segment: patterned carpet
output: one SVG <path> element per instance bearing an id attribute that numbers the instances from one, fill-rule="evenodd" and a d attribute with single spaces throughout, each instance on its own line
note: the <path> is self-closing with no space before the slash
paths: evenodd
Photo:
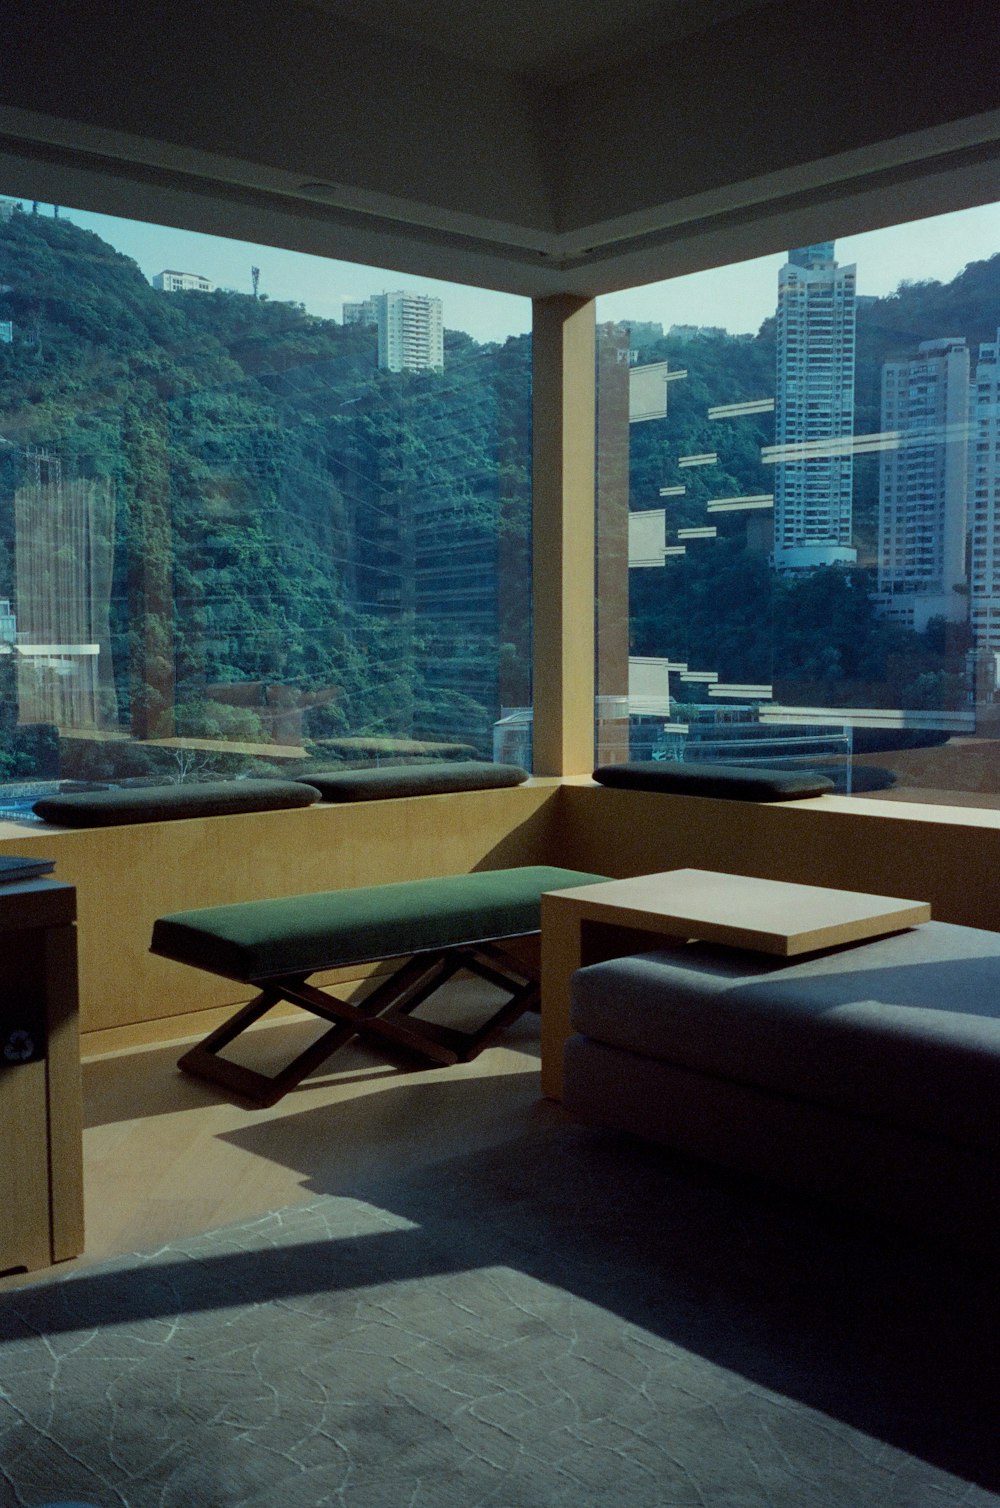
<path id="1" fill-rule="evenodd" d="M 232 1228 L 18 1290 L 0 1298 L 0 1505 L 21 1508 L 70 1497 L 108 1508 L 571 1508 L 868 1508 L 981 1508 L 999 1504 L 997 1289 L 991 1274 L 616 1137 L 564 1127 L 374 1188 L 344 1191 Z"/>

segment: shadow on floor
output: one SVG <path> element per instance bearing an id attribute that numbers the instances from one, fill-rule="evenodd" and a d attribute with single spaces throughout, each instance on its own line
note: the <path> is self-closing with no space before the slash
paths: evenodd
<path id="1" fill-rule="evenodd" d="M 625 1138 L 572 1126 L 557 1107 L 541 1105 L 525 1118 L 519 1138 L 395 1173 L 337 1175 L 337 1186 L 316 1191 L 362 1202 L 381 1214 L 374 1231 L 275 1246 L 246 1237 L 250 1249 L 187 1258 L 182 1242 L 157 1255 L 155 1263 L 82 1274 L 44 1289 L 21 1290 L 0 1303 L 0 1339 L 30 1311 L 30 1325 L 43 1334 L 273 1299 L 353 1290 L 382 1290 L 391 1283 L 485 1268 L 512 1268 L 738 1375 L 992 1491 L 1000 1487 L 998 1298 L 991 1266 L 972 1263 Z M 391 1097 L 401 1130 L 434 1122 L 427 1096 L 469 1095 L 473 1085 L 442 1080 L 397 1089 Z M 289 1155 L 288 1128 L 273 1120 L 230 1133 L 227 1139 L 279 1160 Z M 356 1135 L 353 1104 L 312 1111 L 327 1138 Z M 317 1201 L 321 1212 L 341 1207 L 337 1198 Z"/>

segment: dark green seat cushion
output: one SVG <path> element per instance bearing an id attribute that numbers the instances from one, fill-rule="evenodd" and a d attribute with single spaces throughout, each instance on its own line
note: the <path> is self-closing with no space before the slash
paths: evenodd
<path id="1" fill-rule="evenodd" d="M 679 794 L 763 802 L 808 798 L 830 793 L 835 789 L 834 781 L 814 771 L 791 771 L 713 764 L 689 764 L 655 761 L 633 761 L 620 764 L 601 766 L 594 770 L 593 778 L 604 786 Z"/>
<path id="2" fill-rule="evenodd" d="M 523 783 L 529 776 L 520 766 L 470 761 L 443 761 L 420 765 L 404 765 L 310 774 L 307 782 L 319 790 L 324 800 L 332 802 L 348 802 L 509 787 Z"/>
<path id="3" fill-rule="evenodd" d="M 34 803 L 33 812 L 47 821 L 70 827 L 90 827 L 207 816 L 233 815 L 242 812 L 307 807 L 321 798 L 317 789 L 296 781 L 262 780 L 229 780 L 155 787 L 110 789 L 45 797 Z"/>
<path id="4" fill-rule="evenodd" d="M 445 949 L 492 938 L 519 936 L 539 930 L 541 894 L 599 881 L 605 877 L 548 866 L 529 866 L 353 889 L 254 901 L 175 914 L 155 921 L 150 951 L 246 983 L 430 950 Z"/>

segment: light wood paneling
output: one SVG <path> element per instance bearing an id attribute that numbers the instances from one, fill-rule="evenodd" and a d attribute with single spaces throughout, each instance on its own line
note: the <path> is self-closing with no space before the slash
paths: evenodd
<path id="1" fill-rule="evenodd" d="M 633 877 L 557 892 L 546 900 L 548 917 L 570 911 L 587 921 L 670 936 L 687 937 L 783 957 L 792 957 L 819 949 L 836 947 L 902 930 L 931 920 L 930 906 L 919 901 L 682 867 L 663 873 Z"/>
<path id="2" fill-rule="evenodd" d="M 478 1151 L 518 1140 L 564 1118 L 560 1108 L 540 1102 L 538 1084 L 539 1018 L 530 1012 L 473 1062 L 446 1068 L 401 1067 L 354 1042 L 274 1107 L 253 1110 L 178 1072 L 176 1044 L 122 1052 L 84 1061 L 84 1169 L 88 1214 L 86 1250 L 69 1265 L 76 1267 L 257 1216 L 330 1191 L 370 1199 L 381 1184 L 444 1159 L 465 1159 L 471 1171 Z M 315 1034 L 315 1024 L 301 1018 L 248 1032 L 244 1050 L 264 1072 L 276 1067 Z M 459 978 L 442 991 L 449 1012 L 483 1009 L 483 984 Z M 0 1278 L 0 1291 L 46 1278 L 38 1273 Z"/>
<path id="3" fill-rule="evenodd" d="M 786 803 L 762 804 L 608 789 L 583 778 L 538 780 L 511 790 L 314 807 L 306 810 L 78 831 L 5 826 L 0 843 L 8 851 L 56 858 L 58 878 L 77 885 L 78 900 L 82 1030 L 104 1049 L 202 1033 L 247 996 L 241 987 L 151 956 L 147 950 L 153 919 L 174 911 L 238 900 L 543 861 L 616 877 L 691 867 L 883 894 L 911 895 L 930 901 L 936 918 L 1000 931 L 1000 813 L 833 797 Z"/>
<path id="4" fill-rule="evenodd" d="M 551 776 L 592 771 L 594 750 L 595 350 L 595 307 L 592 300 L 561 296 L 534 301 L 532 355 L 533 447 L 533 646 L 532 651 L 533 769 Z"/>
<path id="5" fill-rule="evenodd" d="M 303 809 L 78 830 L 21 828 L 0 837 L 0 845 L 11 852 L 55 858 L 57 879 L 77 886 L 79 932 L 80 1026 L 86 1034 L 241 1004 L 250 994 L 240 986 L 150 955 L 148 949 L 153 922 L 160 915 L 216 904 L 543 862 L 558 848 L 555 813 L 558 782 L 542 781 L 507 789 L 378 801 L 323 805 Z"/>
<path id="6" fill-rule="evenodd" d="M 34 1041 L 38 1059 L 0 1068 L 0 1270 L 14 1265 L 35 1268 L 76 1255 L 83 1244 L 80 1060 L 77 1021 L 75 929 L 73 925 L 75 898 L 72 887 L 43 879 L 0 888 L 0 976 L 4 995 L 0 1001 L 4 1043 L 18 1031 Z"/>
<path id="7" fill-rule="evenodd" d="M 2 1135 L 2 1154 L 0 1158 L 0 1270 L 22 1265 L 30 1269 L 45 1266 L 50 1260 L 49 1197 L 47 1171 L 47 1132 L 45 1063 L 36 1062 L 11 1070 L 0 1070 L 0 1131 Z"/>
<path id="8" fill-rule="evenodd" d="M 84 1244 L 81 1075 L 78 1005 L 76 930 L 75 926 L 47 929 L 44 940 L 44 971 L 48 986 L 48 1037 L 46 1067 L 46 1092 L 48 1123 L 49 1179 L 51 1206 L 51 1260 L 62 1261 L 81 1251 Z"/>
<path id="9" fill-rule="evenodd" d="M 935 919 L 1000 931 L 1000 812 L 828 796 L 784 803 L 757 803 L 611 789 L 583 780 L 564 784 L 560 806 L 561 864 L 616 878 L 690 867 L 871 893 L 917 897 L 930 903 Z"/>

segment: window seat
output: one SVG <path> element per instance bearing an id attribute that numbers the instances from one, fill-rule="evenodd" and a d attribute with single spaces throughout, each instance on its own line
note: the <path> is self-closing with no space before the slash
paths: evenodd
<path id="1" fill-rule="evenodd" d="M 236 779 L 152 787 L 126 787 L 53 795 L 34 802 L 33 811 L 45 821 L 67 827 L 103 827 L 210 816 L 231 816 L 239 813 L 302 808 L 320 801 L 320 794 L 314 787 L 295 781 Z"/>

